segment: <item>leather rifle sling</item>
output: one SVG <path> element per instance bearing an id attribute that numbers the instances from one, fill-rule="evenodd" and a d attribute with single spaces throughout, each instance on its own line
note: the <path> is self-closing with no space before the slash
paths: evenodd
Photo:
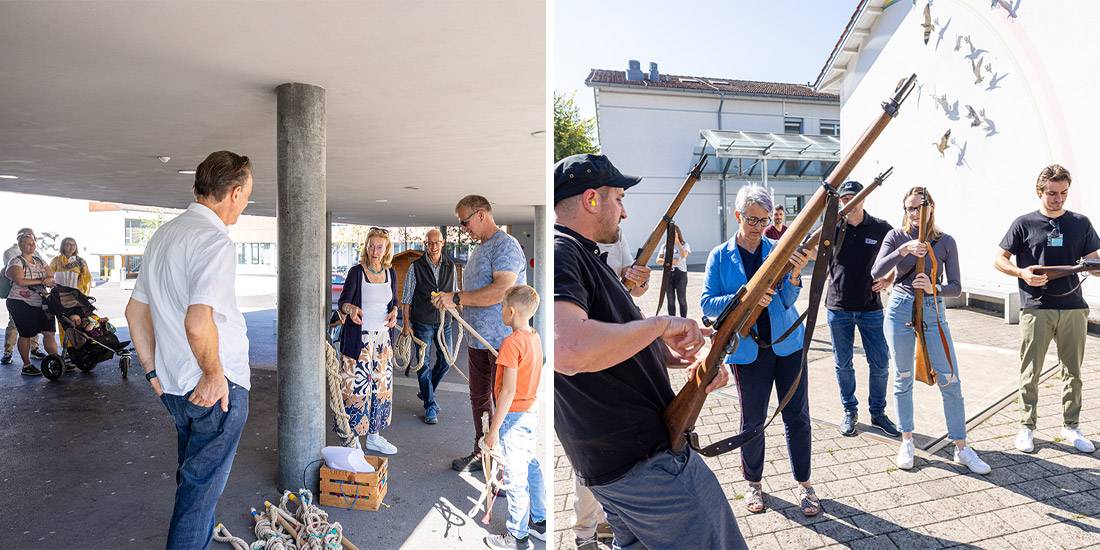
<path id="1" fill-rule="evenodd" d="M 810 293 L 805 318 L 806 322 L 800 368 L 790 388 L 779 402 L 775 411 L 763 425 L 753 430 L 746 430 L 734 436 L 713 443 L 701 449 L 697 443 L 697 438 L 693 431 L 689 437 L 689 444 L 701 455 L 711 457 L 735 450 L 762 435 L 767 428 L 781 413 L 794 396 L 803 381 L 803 376 L 807 369 L 807 354 L 813 337 L 819 305 L 825 289 L 825 282 L 835 248 L 836 240 L 825 239 L 823 231 L 810 285 Z M 823 226 L 836 228 L 838 215 L 838 197 L 834 189 L 830 191 L 826 207 Z"/>
<path id="2" fill-rule="evenodd" d="M 661 311 L 671 283 L 670 279 L 672 271 L 672 254 L 674 253 L 675 235 L 675 224 L 670 220 L 667 224 L 666 243 L 664 253 L 664 262 L 662 266 L 662 281 L 655 316 L 659 316 Z"/>
<path id="3" fill-rule="evenodd" d="M 929 256 L 931 263 L 931 281 L 933 281 L 933 296 L 937 311 L 936 316 L 936 321 L 938 333 L 945 356 L 951 370 L 947 382 L 941 386 L 947 386 L 957 377 L 953 358 L 952 358 L 949 344 L 940 319 L 938 300 L 938 293 L 934 282 L 938 277 L 938 261 L 933 250 L 930 246 L 929 251 Z"/>

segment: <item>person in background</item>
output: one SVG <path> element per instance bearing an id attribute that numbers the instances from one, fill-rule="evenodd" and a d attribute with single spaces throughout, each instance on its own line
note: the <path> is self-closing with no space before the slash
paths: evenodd
<path id="1" fill-rule="evenodd" d="M 537 443 L 535 435 L 537 423 L 536 400 L 543 362 L 543 353 L 539 334 L 530 326 L 530 320 L 539 306 L 539 297 L 535 289 L 526 285 L 517 285 L 507 291 L 502 303 L 502 321 L 513 330 L 502 343 L 497 357 L 494 392 L 496 409 L 485 437 L 486 446 L 493 449 L 499 443 L 504 456 L 503 465 L 504 481 L 508 504 L 508 517 L 506 523 L 506 533 L 487 537 L 483 540 L 489 548 L 505 550 L 530 547 L 529 535 L 545 542 L 546 527 L 545 488 L 541 468 L 536 451 Z"/>
<path id="2" fill-rule="evenodd" d="M 394 455 L 399 450 L 379 433 L 390 425 L 392 417 L 393 379 L 392 359 L 393 355 L 389 331 L 396 324 L 397 310 L 396 271 L 392 266 L 393 246 L 388 230 L 371 226 L 361 254 L 360 262 L 350 268 L 338 303 L 339 311 L 347 316 L 341 335 L 341 351 L 344 355 L 340 378 L 344 404 L 352 432 L 357 436 L 365 436 L 366 450 Z"/>
<path id="3" fill-rule="evenodd" d="M 12 258 L 6 266 L 5 273 L 12 284 L 6 300 L 6 304 L 9 315 L 16 327 L 19 335 L 18 348 L 23 364 L 22 374 L 29 376 L 41 375 L 41 371 L 32 364 L 30 352 L 32 344 L 39 335 L 43 335 L 43 342 L 48 354 L 58 354 L 58 345 L 55 337 L 56 321 L 54 316 L 43 311 L 43 299 L 38 290 L 30 287 L 39 286 L 53 287 L 54 283 L 52 270 L 35 252 L 37 244 L 33 232 L 19 234 L 17 238 L 20 254 Z"/>
<path id="4" fill-rule="evenodd" d="M 774 208 L 772 217 L 774 222 L 766 228 L 764 232 L 764 236 L 773 240 L 779 240 L 787 230 L 789 226 L 785 225 L 785 208 L 781 205 L 776 205 Z"/>
<path id="5" fill-rule="evenodd" d="M 636 283 L 630 293 L 634 297 L 642 297 L 649 288 L 649 281 L 651 270 L 646 266 L 634 266 L 634 253 L 631 249 L 625 236 L 620 229 L 616 241 L 612 243 L 597 243 L 603 258 L 609 267 L 622 278 L 626 278 Z"/>
<path id="6" fill-rule="evenodd" d="M 13 363 L 13 356 L 12 352 L 20 338 L 15 324 L 13 319 L 9 317 L 9 321 L 6 328 L 3 354 L 0 358 L 0 364 L 6 365 Z M 10 261 L 21 254 L 18 242 L 17 242 L 3 252 L 3 267 L 0 267 L 3 271 L 0 276 L 6 278 L 6 272 L 8 264 Z M 47 355 L 41 351 L 37 336 L 31 343 L 30 355 L 34 358 L 41 359 Z M 27 234 L 34 235 L 34 231 L 30 228 L 21 228 L 16 235 Z M 40 260 L 42 256 L 38 256 L 36 251 L 36 255 Z M 0 297 L 6 299 L 6 295 Z"/>
<path id="7" fill-rule="evenodd" d="M 423 401 L 425 413 L 423 420 L 426 424 L 437 424 L 439 407 L 435 399 L 436 389 L 450 368 L 444 352 L 438 344 L 437 335 L 440 329 L 440 310 L 432 304 L 431 297 L 433 292 L 456 290 L 456 267 L 453 261 L 442 253 L 444 242 L 442 232 L 436 228 L 431 228 L 425 236 L 425 254 L 412 263 L 406 274 L 402 294 L 403 334 L 413 334 L 425 344 L 424 363 L 417 373 L 419 385 L 418 397 Z M 451 330 L 453 322 L 450 318 L 443 318 L 443 337 L 448 347 L 452 346 Z"/>
<path id="8" fill-rule="evenodd" d="M 679 317 L 687 317 L 687 299 L 686 292 L 688 281 L 687 262 L 691 252 L 691 248 L 683 238 L 680 226 L 675 226 L 674 259 L 673 257 L 667 299 L 669 316 L 676 316 L 676 305 L 679 305 Z M 665 261 L 663 247 L 657 259 L 657 264 L 663 266 Z"/>
<path id="9" fill-rule="evenodd" d="M 55 280 L 57 284 L 80 290 L 83 294 L 88 295 L 91 287 L 92 277 L 86 261 L 79 254 L 78 244 L 73 237 L 67 237 L 62 240 L 59 255 L 51 260 L 50 266 L 53 271 Z M 59 340 L 64 346 L 65 338 L 65 328 L 59 324 Z"/>

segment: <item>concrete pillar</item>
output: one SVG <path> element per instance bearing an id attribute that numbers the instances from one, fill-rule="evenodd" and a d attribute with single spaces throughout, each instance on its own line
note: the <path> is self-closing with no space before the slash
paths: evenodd
<path id="1" fill-rule="evenodd" d="M 534 208 L 535 212 L 534 229 L 534 286 L 540 297 L 540 306 L 533 320 L 535 328 L 543 342 L 548 342 L 546 330 L 546 312 L 552 302 L 552 294 L 548 284 L 548 264 L 546 251 L 547 245 L 547 231 L 546 206 L 537 204 Z"/>
<path id="2" fill-rule="evenodd" d="M 325 443 L 326 404 L 324 359 L 324 294 L 326 274 L 320 273 L 325 265 L 326 179 L 326 134 L 325 89 L 313 85 L 289 83 L 277 86 L 277 225 L 279 260 L 277 372 L 278 388 L 278 487 L 280 491 L 306 487 L 318 495 L 318 460 Z"/>

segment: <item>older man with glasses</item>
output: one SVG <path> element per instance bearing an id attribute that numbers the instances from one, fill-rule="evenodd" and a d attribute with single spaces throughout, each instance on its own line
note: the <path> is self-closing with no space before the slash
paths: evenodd
<path id="1" fill-rule="evenodd" d="M 526 282 L 526 258 L 517 240 L 500 229 L 493 218 L 492 206 L 485 197 L 478 195 L 467 195 L 456 204 L 455 213 L 463 229 L 480 244 L 471 255 L 463 271 L 461 292 L 440 292 L 431 300 L 435 307 L 454 309 L 463 305 L 463 319 L 495 348 L 499 348 L 503 340 L 512 331 L 502 322 L 501 305 L 505 292 L 514 285 Z M 468 352 L 471 406 L 475 430 L 472 454 L 452 460 L 452 468 L 457 471 L 479 471 L 482 467 L 478 441 L 483 435 L 481 417 L 484 412 L 493 413 L 492 393 L 494 382 L 494 357 L 477 339 L 470 339 Z"/>
<path id="2" fill-rule="evenodd" d="M 427 232 L 424 242 L 426 253 L 412 263 L 405 277 L 402 295 L 403 333 L 413 335 L 424 345 L 424 363 L 417 374 L 419 381 L 419 397 L 423 402 L 425 412 L 423 420 L 426 424 L 437 424 L 439 407 L 435 400 L 435 391 L 450 367 L 443 350 L 436 340 L 442 324 L 443 338 L 449 348 L 452 344 L 451 322 L 440 317 L 441 310 L 432 304 L 432 293 L 454 291 L 457 280 L 455 263 L 443 254 L 444 240 L 442 232 L 434 227 Z"/>

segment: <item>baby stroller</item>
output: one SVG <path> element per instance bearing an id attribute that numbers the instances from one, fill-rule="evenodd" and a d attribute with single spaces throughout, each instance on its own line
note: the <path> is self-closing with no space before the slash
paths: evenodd
<path id="1" fill-rule="evenodd" d="M 100 363 L 117 355 L 122 376 L 126 380 L 132 361 L 132 351 L 129 341 L 119 341 L 114 328 L 106 319 L 95 316 L 94 298 L 85 295 L 77 289 L 56 284 L 47 295 L 43 286 L 39 291 L 43 296 L 43 308 L 50 314 L 55 316 L 64 329 L 64 340 L 61 344 L 62 357 L 50 356 L 43 360 L 41 369 L 44 376 L 52 381 L 60 378 L 64 371 L 64 362 L 70 362 L 82 371 L 91 371 Z"/>

